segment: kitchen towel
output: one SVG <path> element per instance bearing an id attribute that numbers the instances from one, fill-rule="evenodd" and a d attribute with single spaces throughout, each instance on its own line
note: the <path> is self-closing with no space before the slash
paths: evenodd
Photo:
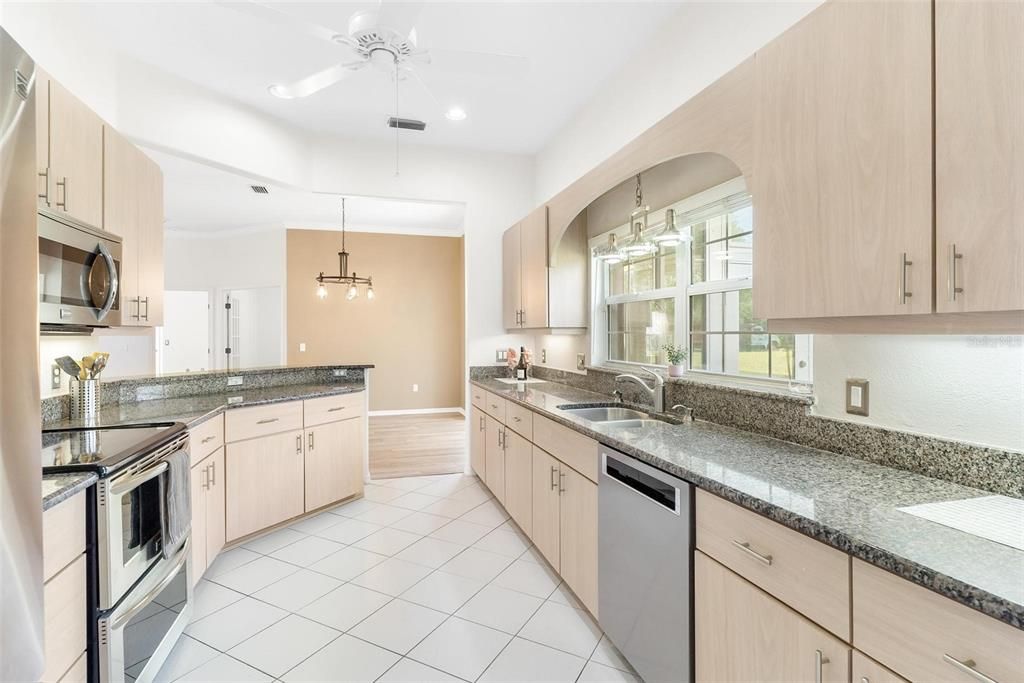
<path id="1" fill-rule="evenodd" d="M 165 475 L 160 477 L 160 496 L 162 508 L 162 522 L 163 554 L 166 559 L 171 559 L 183 545 L 189 536 L 191 520 L 190 481 L 190 457 L 187 449 L 179 449 L 167 457 L 168 469 Z"/>

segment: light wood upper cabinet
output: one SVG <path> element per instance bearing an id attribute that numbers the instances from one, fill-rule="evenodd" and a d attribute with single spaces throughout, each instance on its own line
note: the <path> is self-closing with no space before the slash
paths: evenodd
<path id="1" fill-rule="evenodd" d="M 562 463 L 559 467 L 560 519 L 560 569 L 562 577 L 593 615 L 598 616 L 598 485 Z"/>
<path id="2" fill-rule="evenodd" d="M 518 328 L 522 326 L 522 280 L 521 257 L 521 224 L 517 223 L 503 233 L 502 243 L 503 322 L 506 329 Z"/>
<path id="3" fill-rule="evenodd" d="M 548 231 L 547 206 L 542 206 L 529 214 L 520 224 L 521 236 L 521 248 L 522 328 L 544 328 L 549 326 L 549 313 L 548 300 L 549 292 L 548 269 Z"/>
<path id="4" fill-rule="evenodd" d="M 756 53 L 757 81 L 752 189 L 755 210 L 753 291 L 755 315 L 767 318 L 796 318 L 932 313 L 932 127 L 931 4 L 927 2 L 827 2 Z"/>
<path id="5" fill-rule="evenodd" d="M 139 197 L 140 207 L 139 231 L 141 236 L 137 258 L 139 262 L 139 287 L 142 298 L 141 319 L 146 326 L 159 326 L 163 325 L 164 295 L 164 224 L 163 177 L 161 167 L 141 152 L 140 171 L 141 177 Z"/>
<path id="6" fill-rule="evenodd" d="M 226 516 L 226 535 L 229 542 L 304 513 L 304 474 L 303 431 L 298 430 L 227 444 L 225 456 L 227 505 Z"/>
<path id="7" fill-rule="evenodd" d="M 471 408 L 470 461 L 473 472 L 482 480 L 486 480 L 486 417 L 483 411 L 474 404 Z"/>
<path id="8" fill-rule="evenodd" d="M 505 497 L 505 483 L 504 479 L 505 467 L 505 428 L 500 422 L 489 415 L 484 418 L 486 423 L 485 430 L 485 470 L 486 474 L 485 483 L 498 501 L 504 503 Z"/>
<path id="9" fill-rule="evenodd" d="M 506 428 L 504 433 L 505 447 L 504 506 L 512 518 L 527 535 L 532 534 L 532 491 L 533 487 L 532 470 L 532 444 L 518 433 Z"/>
<path id="10" fill-rule="evenodd" d="M 324 424 L 308 429 L 306 433 L 305 454 L 305 510 L 310 511 L 363 492 L 363 420 L 358 417 L 346 420 Z"/>
<path id="11" fill-rule="evenodd" d="M 848 683 L 850 648 L 840 641 L 759 589 L 700 552 L 696 552 L 694 560 L 695 602 L 695 677 L 698 682 L 744 681 L 749 682 L 767 681 Z"/>
<path id="12" fill-rule="evenodd" d="M 62 212 L 93 227 L 101 227 L 103 218 L 103 122 L 98 116 L 56 81 L 50 80 L 49 95 L 49 146 L 52 192 L 51 209 Z"/>
<path id="13" fill-rule="evenodd" d="M 1024 110 L 1024 4 L 1017 2 L 966 2 L 959 0 L 935 0 L 936 309 L 941 312 L 973 312 L 1024 310 Z"/>
<path id="14" fill-rule="evenodd" d="M 550 455 L 534 445 L 532 451 L 532 531 L 531 540 L 549 563 L 556 571 L 560 571 L 560 501 L 558 491 L 558 471 L 560 463 Z"/>

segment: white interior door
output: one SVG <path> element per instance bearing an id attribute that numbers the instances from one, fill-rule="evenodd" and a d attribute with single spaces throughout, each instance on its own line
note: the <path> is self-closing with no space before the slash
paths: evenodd
<path id="1" fill-rule="evenodd" d="M 282 295 L 280 287 L 261 287 L 257 288 L 219 290 L 216 299 L 218 303 L 214 316 L 218 342 L 216 348 L 219 368 L 228 369 L 274 366 L 282 363 Z"/>
<path id="2" fill-rule="evenodd" d="M 209 293 L 205 291 L 181 291 L 167 290 L 165 294 L 164 326 L 158 330 L 158 358 L 160 372 L 180 372 L 206 370 L 210 368 L 210 335 L 209 318 L 210 308 Z"/>

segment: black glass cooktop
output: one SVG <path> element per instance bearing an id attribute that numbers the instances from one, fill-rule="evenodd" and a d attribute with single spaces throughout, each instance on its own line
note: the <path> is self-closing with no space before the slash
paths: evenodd
<path id="1" fill-rule="evenodd" d="M 184 425 L 176 423 L 136 425 L 121 428 L 107 427 L 90 430 L 86 429 L 43 431 L 42 436 L 42 465 L 44 473 L 60 473 L 90 471 L 104 476 L 124 466 L 171 441 L 186 430 Z"/>

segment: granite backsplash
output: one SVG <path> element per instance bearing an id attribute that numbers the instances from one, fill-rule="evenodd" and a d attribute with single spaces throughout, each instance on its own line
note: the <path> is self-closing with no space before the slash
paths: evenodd
<path id="1" fill-rule="evenodd" d="M 1024 453 L 1005 450 L 818 416 L 811 413 L 813 397 L 780 391 L 750 389 L 712 384 L 708 382 L 673 378 L 666 381 L 665 406 L 682 404 L 692 408 L 696 418 L 814 448 L 845 455 L 871 462 L 1013 497 L 1024 498 Z M 622 391 L 625 402 L 651 405 L 650 399 L 632 384 L 615 382 L 616 371 L 590 367 L 585 374 L 534 366 L 530 372 L 538 379 L 565 384 L 609 396 L 617 389 Z M 478 379 L 508 376 L 505 366 L 480 366 L 471 368 L 471 378 Z"/>
<path id="2" fill-rule="evenodd" d="M 364 382 L 365 371 L 373 365 L 332 365 L 328 366 L 259 368 L 240 370 L 223 370 L 118 379 L 102 382 L 102 407 L 149 400 L 218 394 L 235 390 L 264 388 L 287 385 L 328 383 L 343 380 L 347 382 Z M 46 424 L 66 419 L 70 416 L 70 397 L 65 394 L 42 399 L 42 422 Z M 228 377 L 242 377 L 242 384 L 228 385 Z M 336 370 L 345 370 L 345 375 L 341 377 L 334 375 Z"/>

